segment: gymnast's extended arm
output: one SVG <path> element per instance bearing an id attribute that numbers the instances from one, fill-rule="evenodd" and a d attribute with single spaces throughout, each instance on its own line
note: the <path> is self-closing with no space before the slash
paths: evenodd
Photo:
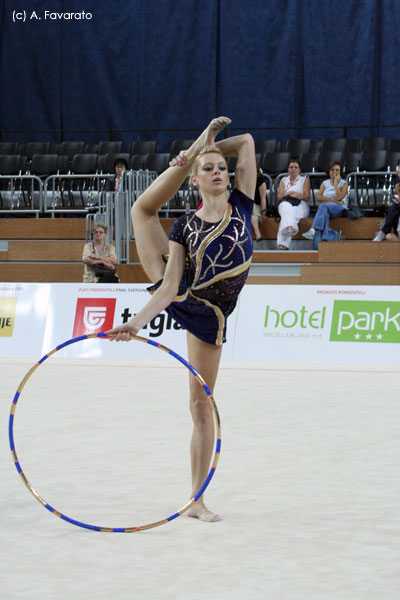
<path id="1" fill-rule="evenodd" d="M 255 147 L 253 137 L 248 133 L 227 138 L 216 143 L 216 146 L 223 152 L 225 156 L 232 156 L 237 157 L 237 162 L 235 170 L 235 187 L 249 197 L 254 199 L 257 175 L 255 155 Z"/>
<path id="2" fill-rule="evenodd" d="M 139 312 L 125 324 L 115 327 L 111 330 L 106 332 L 110 337 L 111 340 L 120 341 L 130 341 L 130 333 L 135 334 L 170 304 L 178 293 L 179 287 L 185 264 L 186 252 L 185 247 L 176 242 L 169 241 L 169 256 L 168 261 L 161 286 L 155 292 L 151 298 Z"/>

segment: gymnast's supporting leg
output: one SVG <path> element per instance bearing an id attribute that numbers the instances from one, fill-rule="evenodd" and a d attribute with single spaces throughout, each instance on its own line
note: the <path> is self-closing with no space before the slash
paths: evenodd
<path id="1" fill-rule="evenodd" d="M 189 174 L 194 160 L 199 152 L 207 145 L 214 142 L 215 136 L 231 121 L 223 116 L 213 120 L 188 150 L 184 152 L 184 163 L 177 166 L 172 166 L 162 173 L 137 200 L 132 207 L 131 214 L 137 250 L 141 264 L 149 278 L 154 283 L 158 281 L 163 277 L 165 270 L 164 254 L 168 254 L 168 238 L 159 220 L 158 212 L 162 205 L 169 201 L 179 189 Z"/>
<path id="2" fill-rule="evenodd" d="M 190 407 L 194 425 L 191 443 L 192 491 L 192 497 L 199 491 L 209 472 L 214 443 L 214 426 L 213 413 L 207 396 L 192 374 L 190 374 Z M 202 376 L 213 394 L 216 381 L 222 349 L 222 345 L 215 345 L 204 342 L 188 332 L 187 334 L 188 356 L 189 362 Z M 221 518 L 207 509 L 204 502 L 204 493 L 190 510 L 187 515 L 205 521 L 217 521 Z"/>

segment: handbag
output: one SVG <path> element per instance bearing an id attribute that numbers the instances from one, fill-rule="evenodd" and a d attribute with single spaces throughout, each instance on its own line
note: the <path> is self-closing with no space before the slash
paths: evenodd
<path id="1" fill-rule="evenodd" d="M 299 206 L 301 202 L 301 199 L 296 198 L 289 196 L 284 196 L 281 200 L 281 202 L 285 201 L 290 203 L 293 206 Z"/>
<path id="2" fill-rule="evenodd" d="M 355 203 L 349 203 L 347 215 L 348 219 L 355 220 L 364 216 L 364 211 Z"/>
<path id="3" fill-rule="evenodd" d="M 103 265 L 99 264 L 94 265 L 94 269 L 96 277 L 99 277 L 97 283 L 119 283 L 119 278 L 116 273 L 116 269 L 109 269 Z"/>
<path id="4" fill-rule="evenodd" d="M 116 270 L 114 267 L 114 269 L 110 269 L 100 264 L 95 264 L 94 267 L 95 275 L 98 277 L 100 277 L 107 274 L 115 274 Z"/>

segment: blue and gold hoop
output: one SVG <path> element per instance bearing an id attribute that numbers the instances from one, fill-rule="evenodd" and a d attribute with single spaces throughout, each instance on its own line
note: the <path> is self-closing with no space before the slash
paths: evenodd
<path id="1" fill-rule="evenodd" d="M 196 501 L 200 498 L 208 486 L 214 474 L 219 458 L 221 446 L 221 425 L 217 407 L 210 390 L 198 372 L 183 358 L 177 353 L 153 340 L 131 334 L 131 339 L 149 344 L 167 353 L 183 364 L 194 376 L 206 393 L 213 412 L 216 434 L 216 447 L 209 472 L 199 491 L 178 511 L 159 521 L 136 526 L 117 528 L 92 525 L 74 519 L 60 512 L 45 501 L 32 486 L 23 471 L 15 449 L 14 434 L 13 430 L 17 403 L 25 385 L 35 370 L 48 358 L 56 352 L 71 344 L 91 338 L 107 338 L 106 333 L 93 333 L 73 338 L 59 345 L 41 358 L 28 372 L 21 382 L 14 397 L 11 408 L 9 420 L 9 442 L 14 463 L 18 472 L 27 488 L 40 503 L 44 507 L 56 516 L 74 525 L 99 532 L 122 532 L 131 533 L 150 529 L 168 523 L 181 515 L 193 506 Z"/>

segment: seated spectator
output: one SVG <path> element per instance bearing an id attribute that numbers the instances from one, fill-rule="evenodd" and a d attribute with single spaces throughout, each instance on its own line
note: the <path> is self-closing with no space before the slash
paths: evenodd
<path id="1" fill-rule="evenodd" d="M 392 198 L 392 202 L 382 228 L 375 236 L 373 240 L 375 242 L 387 240 L 396 242 L 400 241 L 399 237 L 400 215 L 400 165 L 397 166 L 397 175 L 394 193 L 394 197 Z"/>
<path id="2" fill-rule="evenodd" d="M 317 197 L 319 204 L 317 212 L 313 220 L 312 227 L 302 235 L 307 239 L 313 239 L 316 230 L 321 231 L 321 240 L 328 241 L 329 222 L 330 218 L 337 218 L 343 216 L 346 210 L 346 204 L 345 200 L 348 189 L 348 184 L 342 177 L 342 166 L 340 162 L 335 161 L 330 164 L 329 171 L 329 179 L 322 182 Z"/>
<path id="3" fill-rule="evenodd" d="M 299 160 L 291 160 L 288 167 L 288 171 L 289 175 L 281 179 L 279 186 L 277 195 L 278 203 L 278 211 L 281 218 L 278 230 L 277 239 L 277 245 L 279 250 L 288 250 L 290 247 L 292 236 L 298 234 L 298 223 L 301 219 L 309 216 L 310 209 L 308 204 L 310 197 L 310 183 L 308 177 L 300 175 L 301 170 Z"/>
<path id="4" fill-rule="evenodd" d="M 107 226 L 102 222 L 95 222 L 93 229 L 93 241 L 85 244 L 83 251 L 82 260 L 84 264 L 84 273 L 83 282 L 88 283 L 118 283 L 119 279 L 116 273 L 117 258 L 115 248 L 110 244 L 105 242 L 105 238 L 107 231 Z"/>
<path id="5" fill-rule="evenodd" d="M 120 188 L 122 172 L 128 169 L 128 164 L 126 160 L 122 157 L 119 158 L 117 157 L 114 162 L 114 170 L 116 174 L 113 176 L 108 178 L 105 183 L 104 190 L 106 192 L 118 192 Z"/>
<path id="6" fill-rule="evenodd" d="M 253 212 L 251 218 L 251 224 L 253 228 L 255 237 L 257 242 L 262 242 L 262 237 L 259 225 L 264 222 L 266 218 L 266 214 L 267 200 L 266 201 L 267 190 L 266 186 L 265 179 L 259 166 L 257 164 L 257 178 L 255 194 L 253 208 Z"/>

